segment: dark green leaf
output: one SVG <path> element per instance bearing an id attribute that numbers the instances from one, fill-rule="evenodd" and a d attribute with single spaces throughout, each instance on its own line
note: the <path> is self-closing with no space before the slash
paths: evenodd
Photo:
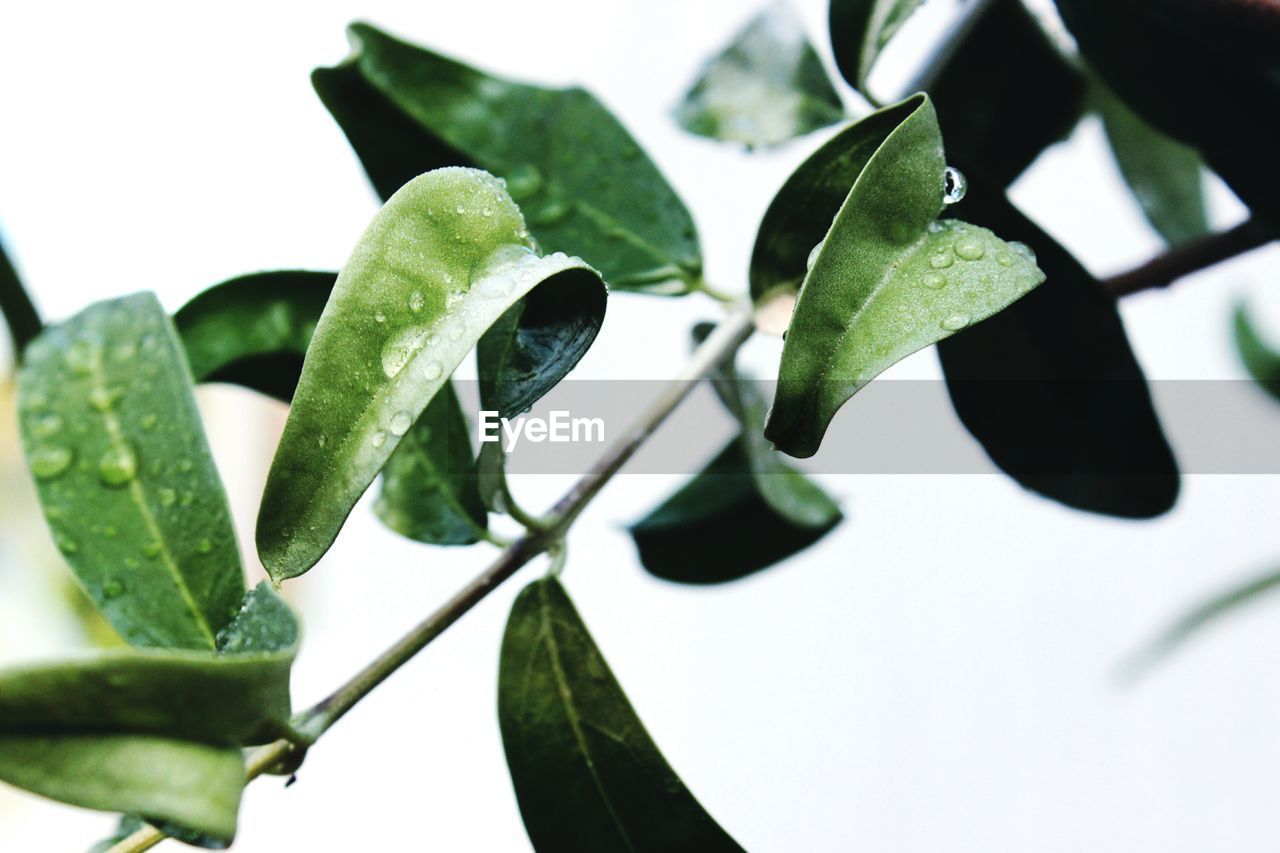
<path id="1" fill-rule="evenodd" d="M 1086 59 L 1113 90 L 1144 119 L 1169 136 L 1199 148 L 1208 163 L 1249 207 L 1274 228 L 1280 228 L 1280 171 L 1275 169 L 1275 118 L 1280 112 L 1280 7 L 1276 3 L 1241 0 L 1196 3 L 1191 0 L 1056 0 L 1057 6 Z"/>
<path id="2" fill-rule="evenodd" d="M 264 563 L 276 581 L 303 573 L 319 559 L 333 541 L 352 507 L 457 365 L 489 327 L 535 287 L 554 279 L 566 298 L 597 299 L 604 284 L 588 265 L 560 254 L 537 256 L 518 209 L 496 178 L 476 170 L 450 167 L 419 176 L 397 192 L 370 224 L 338 280 L 319 323 L 267 483 L 258 524 L 258 548 Z"/>
<path id="3" fill-rule="evenodd" d="M 47 330 L 29 346 L 19 381 L 19 410 L 24 447 L 46 517 L 61 550 L 88 593 L 115 629 L 133 645 L 213 650 L 218 631 L 237 613 L 245 590 L 239 554 L 223 488 L 212 461 L 191 390 L 191 377 L 174 331 L 154 295 L 140 294 L 95 304 L 69 320 Z"/>
<path id="4" fill-rule="evenodd" d="M 998 466 L 1025 487 L 1072 507 L 1126 517 L 1151 517 L 1169 510 L 1179 491 L 1178 470 L 1155 413 L 1145 379 L 1129 345 L 1114 298 L 1068 252 L 1008 202 L 998 184 L 974 171 L 968 194 L 957 212 L 1032 246 L 1047 277 L 1045 285 L 970 331 L 940 343 L 938 352 L 957 415 Z"/>
<path id="5" fill-rule="evenodd" d="M 935 221 L 942 210 L 945 162 L 935 114 L 927 97 L 919 95 L 873 114 L 847 129 L 817 151 L 788 179 L 765 214 L 752 258 L 751 291 L 759 297 L 776 287 L 802 281 L 783 351 L 777 395 L 764 434 L 781 450 L 795 456 L 812 456 L 836 411 L 872 378 L 903 357 L 998 312 L 1039 284 L 1045 278 L 1028 255 L 982 228 L 957 221 Z"/>
<path id="6" fill-rule="evenodd" d="M 197 382 L 228 382 L 248 387 L 286 402 L 292 397 L 308 344 L 338 274 L 330 272 L 274 271 L 241 276 L 211 287 L 192 299 L 174 315 L 174 322 L 184 344 L 191 370 Z"/>
<path id="7" fill-rule="evenodd" d="M 145 814 L 149 819 L 169 821 L 229 844 L 235 836 L 237 814 L 245 772 L 241 749 L 145 735 L 103 735 L 99 734 L 49 735 L 27 733 L 0 736 L 0 780 L 50 798 L 78 806 L 105 811 Z"/>
<path id="8" fill-rule="evenodd" d="M 721 53 L 708 62 L 675 114 L 678 122 L 688 131 L 703 136 L 742 143 L 749 147 L 776 145 L 843 119 L 843 106 L 793 9 L 784 2 L 774 2 L 747 25 Z"/>
<path id="9" fill-rule="evenodd" d="M 1257 329 L 1244 305 L 1240 304 L 1236 308 L 1234 314 L 1234 336 L 1237 350 L 1250 376 L 1270 395 L 1280 401 L 1280 352 L 1270 346 Z"/>
<path id="10" fill-rule="evenodd" d="M 147 823 L 138 815 L 122 815 L 115 831 L 112 835 L 99 841 L 90 848 L 86 853 L 106 853 L 114 846 L 136 832 L 142 829 Z"/>
<path id="11" fill-rule="evenodd" d="M 356 23 L 350 30 L 355 54 L 337 68 L 315 70 L 312 84 L 347 134 L 383 198 L 409 177 L 443 165 L 473 165 L 505 178 L 512 196 L 528 213 L 530 228 L 542 248 L 582 254 L 614 287 L 686 291 L 700 280 L 701 258 L 692 218 L 676 194 L 618 121 L 591 95 L 580 88 L 550 89 L 496 78 L 432 52 L 401 42 L 370 26 Z"/>
<path id="12" fill-rule="evenodd" d="M 1101 117 L 1112 152 L 1120 171 L 1150 224 L 1168 243 L 1175 244 L 1206 234 L 1210 231 L 1203 190 L 1201 157 L 1195 149 L 1176 141 L 1155 129 L 1132 111 L 1103 84 L 1099 81 L 1094 87 L 1093 102 Z"/>
<path id="13" fill-rule="evenodd" d="M 1280 572 L 1272 571 L 1239 586 L 1226 590 L 1185 614 L 1171 625 L 1129 661 L 1124 668 L 1124 675 L 1131 679 L 1140 677 L 1209 626 L 1217 624 L 1224 617 L 1235 613 L 1247 605 L 1251 605 L 1280 588 Z"/>
<path id="14" fill-rule="evenodd" d="M 829 22 L 835 58 L 842 75 L 858 90 L 863 91 L 870 72 L 879 54 L 910 16 L 923 4 L 924 0 L 831 0 L 829 11 Z"/>
<path id="15" fill-rule="evenodd" d="M 264 584 L 249 593 L 240 614 L 219 634 L 219 652 L 120 649 L 79 660 L 26 666 L 0 671 L 0 736 L 32 731 L 47 734 L 110 733 L 168 736 L 228 745 L 258 743 L 277 738 L 290 717 L 289 672 L 297 650 L 298 626 L 287 606 Z"/>
<path id="16" fill-rule="evenodd" d="M 466 421 L 451 383 L 445 383 L 412 427 L 383 470 L 382 491 L 373 509 L 386 525 L 402 535 L 430 544 L 463 545 L 479 541 L 487 532 L 487 511 L 479 493 L 475 460 Z"/>
<path id="17" fill-rule="evenodd" d="M 8 327 L 15 351 L 15 361 L 20 361 L 24 350 L 28 343 L 40 333 L 43 324 L 37 311 L 5 251 L 4 246 L 0 242 L 0 310 Z"/>
<path id="18" fill-rule="evenodd" d="M 499 718 L 507 759 L 524 822 L 535 850 L 564 853 L 624 850 L 670 853 L 742 850 L 696 802 L 652 742 L 560 584 L 553 578 L 545 578 L 525 587 L 513 606 L 503 641 L 499 678 Z"/>

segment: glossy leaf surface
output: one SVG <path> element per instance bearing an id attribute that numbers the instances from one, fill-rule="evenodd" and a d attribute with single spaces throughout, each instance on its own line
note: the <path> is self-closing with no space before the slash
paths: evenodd
<path id="1" fill-rule="evenodd" d="M 43 509 L 60 550 L 108 621 L 132 645 L 213 650 L 218 632 L 237 613 L 245 590 L 239 553 L 221 481 L 213 464 L 191 389 L 191 377 L 170 321 L 153 295 L 140 294 L 95 304 L 69 320 L 47 330 L 30 345 L 19 381 L 19 416 L 25 451 Z"/>
<path id="2" fill-rule="evenodd" d="M 499 719 L 509 768 L 528 835 L 536 850 L 564 853 L 612 850 L 649 851 L 738 851 L 742 849 L 706 813 L 657 750 L 559 582 L 547 577 L 526 587 L 513 605 L 503 641 L 499 677 Z"/>
<path id="3" fill-rule="evenodd" d="M 1280 400 L 1280 351 L 1272 347 L 1263 337 L 1252 320 L 1245 306 L 1241 304 L 1236 307 L 1233 322 L 1236 347 L 1244 365 L 1252 378 L 1270 395 Z"/>
<path id="4" fill-rule="evenodd" d="M 174 315 L 174 323 L 184 344 L 193 376 L 197 382 L 226 382 L 248 387 L 275 398 L 288 401 L 292 396 L 310 338 L 336 280 L 337 273 L 287 270 L 256 273 L 232 279 L 207 289 L 191 300 Z"/>
<path id="5" fill-rule="evenodd" d="M 329 547 L 349 512 L 429 402 L 485 331 L 532 289 L 549 280 L 584 299 L 596 299 L 604 284 L 586 263 L 559 254 L 538 257 L 519 212 L 501 184 L 490 175 L 473 169 L 449 168 L 422 175 L 398 191 L 373 220 L 341 274 L 318 325 L 265 490 L 258 526 L 258 553 L 276 581 L 306 572 Z"/>
<path id="6" fill-rule="evenodd" d="M 527 214 L 529 227 L 542 249 L 580 254 L 615 287 L 682 291 L 700 279 L 701 257 L 693 222 L 682 202 L 621 124 L 589 93 L 580 88 L 552 89 L 502 79 L 398 40 L 366 24 L 354 24 L 350 30 L 355 52 L 343 65 L 313 73 L 313 85 L 350 140 L 383 198 L 411 176 L 445 165 L 475 165 L 505 179 L 511 194 Z"/>
<path id="7" fill-rule="evenodd" d="M 1275 117 L 1280 111 L 1280 5 L 1249 0 L 1194 2 L 1187 0 L 1055 0 L 1084 57 L 1114 91 L 1143 118 L 1162 131 L 1199 149 L 1206 161 L 1258 216 L 1280 229 L 1280 173 L 1275 168 Z"/>
<path id="8" fill-rule="evenodd" d="M 1133 112 L 1100 82 L 1095 87 L 1093 101 L 1100 115 L 1117 166 L 1151 226 L 1171 245 L 1206 234 L 1210 231 L 1204 195 L 1202 159 L 1196 150 L 1161 133 Z"/>
<path id="9" fill-rule="evenodd" d="M 942 210 L 945 162 L 936 117 L 926 96 L 916 96 L 855 124 L 822 147 L 789 178 L 765 214 L 752 258 L 752 291 L 759 296 L 786 282 L 802 281 L 783 350 L 778 389 L 764 434 L 781 450 L 795 456 L 812 456 L 837 409 L 875 376 L 900 359 L 996 313 L 1038 285 L 1045 278 L 1028 254 L 1003 242 L 988 230 L 957 221 L 936 222 Z"/>
<path id="10" fill-rule="evenodd" d="M 971 170 L 970 190 L 956 212 L 993 226 L 1002 234 L 1033 247 L 1048 280 L 1033 293 L 966 333 L 940 343 L 938 351 L 952 401 L 962 422 L 999 467 L 1025 487 L 1072 507 L 1125 517 L 1152 517 L 1170 509 L 1179 491 L 1178 469 L 1156 414 L 1145 380 L 1127 338 L 1114 298 L 1063 248 L 1010 203 L 996 183 Z"/>
<path id="11" fill-rule="evenodd" d="M 91 809 L 142 814 L 151 819 L 172 822 L 228 845 L 234 837 L 239 802 L 244 783 L 244 764 L 241 749 L 145 735 L 49 735 L 24 733 L 19 735 L 0 735 L 0 780 L 58 801 Z"/>
<path id="12" fill-rule="evenodd" d="M 23 666 L 0 671 L 0 735 L 32 730 L 44 733 L 119 733 L 159 735 L 230 745 L 258 743 L 277 737 L 290 716 L 289 673 L 298 645 L 298 625 L 288 607 L 264 584 L 249 593 L 241 612 L 220 634 L 218 652 L 121 649 L 71 661 Z"/>
<path id="13" fill-rule="evenodd" d="M 793 9 L 784 2 L 775 2 L 754 18 L 721 53 L 709 61 L 675 113 L 679 124 L 692 133 L 722 140 L 740 142 L 748 147 L 773 146 L 843 119 L 843 106 Z"/>

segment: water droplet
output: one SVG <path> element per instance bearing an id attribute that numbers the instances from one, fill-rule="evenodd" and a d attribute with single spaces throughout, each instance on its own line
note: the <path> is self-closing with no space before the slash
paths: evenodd
<path id="1" fill-rule="evenodd" d="M 327 437 L 323 434 L 317 437 L 317 443 L 320 448 L 324 448 L 327 443 Z"/>
<path id="2" fill-rule="evenodd" d="M 943 330 L 950 331 L 955 331 L 965 328 L 969 323 L 969 317 L 964 314 L 954 314 L 943 320 L 940 325 Z"/>
<path id="3" fill-rule="evenodd" d="M 377 323 L 385 323 L 386 319 L 386 315 L 381 311 L 377 311 L 374 318 Z"/>
<path id="4" fill-rule="evenodd" d="M 118 529 L 112 525 L 106 525 L 102 530 L 102 534 L 107 538 L 115 538 L 118 534 Z"/>
<path id="5" fill-rule="evenodd" d="M 459 215 L 465 214 L 465 207 L 461 204 L 457 204 L 455 207 L 455 213 Z"/>
<path id="6" fill-rule="evenodd" d="M 181 472 L 186 473 L 192 471 L 193 467 L 193 462 L 189 459 L 184 458 L 178 462 L 177 468 Z"/>
<path id="7" fill-rule="evenodd" d="M 946 286 L 947 280 L 943 275 L 936 273 L 928 273 L 923 276 L 920 283 L 925 287 L 930 289 L 937 290 L 941 289 Z"/>
<path id="8" fill-rule="evenodd" d="M 83 341 L 78 341 L 65 352 L 64 359 L 67 365 L 74 374 L 81 376 L 87 376 L 100 366 L 100 351 L 95 347 Z"/>
<path id="9" fill-rule="evenodd" d="M 967 190 L 967 179 L 961 171 L 951 166 L 947 166 L 944 172 L 944 194 L 943 198 L 944 204 L 950 205 L 957 203 L 963 199 Z"/>
<path id="10" fill-rule="evenodd" d="M 90 405 L 96 410 L 104 413 L 112 410 L 123 396 L 123 391 L 118 388 L 95 387 L 90 391 L 89 398 Z"/>
<path id="11" fill-rule="evenodd" d="M 421 311 L 425 303 L 425 298 L 421 291 L 413 291 L 408 300 L 408 305 L 411 311 L 416 312 L 414 313 Z"/>
<path id="12" fill-rule="evenodd" d="M 137 472 L 137 459 L 132 449 L 125 444 L 107 449 L 100 460 L 98 466 L 99 477 L 104 484 L 111 486 L 121 486 L 133 480 Z"/>
<path id="13" fill-rule="evenodd" d="M 173 506 L 177 501 L 177 492 L 171 488 L 162 488 L 159 492 L 159 499 L 162 506 L 167 507 Z"/>
<path id="14" fill-rule="evenodd" d="M 425 364 L 422 371 L 424 377 L 428 380 L 434 380 L 438 378 L 442 375 L 442 367 L 439 362 L 431 361 Z"/>
<path id="15" fill-rule="evenodd" d="M 806 259 L 806 270 L 811 270 L 814 266 L 823 244 L 819 243 L 811 249 Z"/>
<path id="16" fill-rule="evenodd" d="M 188 506 L 194 501 L 194 493 L 188 490 L 182 493 L 179 499 L 179 504 L 182 506 Z"/>
<path id="17" fill-rule="evenodd" d="M 113 599 L 119 597 L 124 591 L 124 586 L 119 580 L 108 580 L 103 587 L 103 594 L 106 599 Z"/>
<path id="18" fill-rule="evenodd" d="M 39 437 L 49 437 L 59 432 L 63 426 L 63 421 L 61 417 L 56 414 L 46 414 L 34 420 L 32 424 L 32 432 Z"/>
<path id="19" fill-rule="evenodd" d="M 203 538 L 198 543 L 196 547 L 198 552 L 202 554 L 209 554 L 212 550 L 212 543 L 208 538 Z"/>
<path id="20" fill-rule="evenodd" d="M 409 430 L 412 425 L 412 417 L 405 411 L 395 413 L 389 424 L 389 428 L 391 433 L 397 436 L 402 436 Z"/>
<path id="21" fill-rule="evenodd" d="M 387 378 L 394 378 L 424 347 L 428 338 L 427 333 L 420 328 L 411 327 L 390 340 L 384 345 L 381 356 L 382 367 L 384 374 Z"/>
<path id="22" fill-rule="evenodd" d="M 537 225 L 550 225 L 562 220 L 569 214 L 569 207 L 565 202 L 558 199 L 552 199 L 531 213 L 530 218 L 531 222 Z"/>
<path id="23" fill-rule="evenodd" d="M 162 550 L 162 546 L 160 542 L 156 541 L 151 541 L 143 545 L 142 550 L 143 555 L 148 558 L 153 558 L 159 555 Z"/>
<path id="24" fill-rule="evenodd" d="M 56 478 L 66 471 L 73 459 L 73 452 L 67 448 L 52 446 L 44 446 L 36 449 L 31 455 L 29 462 L 29 466 L 32 473 L 37 479 L 46 480 Z"/>
<path id="25" fill-rule="evenodd" d="M 935 220 L 929 224 L 927 229 L 929 233 L 934 234 L 940 233 L 946 229 L 944 225 L 941 221 Z"/>
<path id="26" fill-rule="evenodd" d="M 482 216 L 487 218 L 491 217 L 493 212 L 491 207 L 485 206 L 481 211 Z"/>
<path id="27" fill-rule="evenodd" d="M 537 167 L 531 164 L 518 164 L 509 170 L 506 176 L 508 191 L 513 200 L 519 201 L 531 197 L 542 187 L 543 181 L 542 176 Z"/>
<path id="28" fill-rule="evenodd" d="M 387 437 L 386 431 L 379 430 L 372 435 L 371 443 L 374 448 L 379 448 L 383 446 Z"/>
<path id="29" fill-rule="evenodd" d="M 150 431 L 157 425 L 158 419 L 156 415 L 152 413 L 148 413 L 140 418 L 140 426 L 145 430 Z"/>
<path id="30" fill-rule="evenodd" d="M 930 259 L 930 266 L 935 269 L 944 269 L 952 266 L 955 259 L 953 254 L 950 249 L 943 248 L 935 253 Z"/>
<path id="31" fill-rule="evenodd" d="M 1027 260 L 1033 263 L 1036 263 L 1036 254 L 1027 244 L 1016 241 L 1012 241 L 1008 244 L 1014 251 Z"/>
<path id="32" fill-rule="evenodd" d="M 71 537 L 59 533 L 56 537 L 56 544 L 61 553 L 67 555 L 71 555 L 78 552 L 78 545 Z"/>
<path id="33" fill-rule="evenodd" d="M 985 253 L 982 243 L 975 237 L 963 237 L 956 241 L 954 248 L 956 255 L 965 260 L 974 261 L 981 259 Z"/>
<path id="34" fill-rule="evenodd" d="M 1013 259 L 1011 255 L 1005 252 L 1001 252 L 996 256 L 996 260 L 999 265 L 1005 267 L 1010 267 L 1013 263 Z"/>

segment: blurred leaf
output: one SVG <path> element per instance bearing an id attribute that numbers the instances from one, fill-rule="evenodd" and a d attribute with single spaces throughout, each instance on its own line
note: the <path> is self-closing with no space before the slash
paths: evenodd
<path id="1" fill-rule="evenodd" d="M 341 125 L 383 198 L 410 177 L 444 165 L 474 165 L 504 178 L 512 196 L 528 213 L 529 227 L 543 249 L 581 253 L 614 287 L 685 292 L 700 280 L 701 258 L 693 222 L 682 202 L 624 128 L 591 94 L 579 88 L 551 89 L 518 83 L 491 76 L 432 52 L 399 41 L 364 23 L 350 27 L 354 54 L 338 67 L 316 70 L 311 80 L 322 100 Z"/>
<path id="2" fill-rule="evenodd" d="M 1234 336 L 1237 350 L 1250 376 L 1271 396 L 1280 401 L 1280 352 L 1271 347 L 1261 335 L 1252 321 L 1244 304 L 1238 304 L 1234 313 Z"/>
<path id="3" fill-rule="evenodd" d="M 28 343 L 38 335 L 43 327 L 39 314 L 31 300 L 4 248 L 0 242 L 0 310 L 8 327 L 15 351 L 15 362 L 20 361 L 24 350 Z"/>
<path id="4" fill-rule="evenodd" d="M 879 54 L 910 16 L 923 4 L 924 0 L 831 0 L 829 8 L 829 24 L 836 63 L 842 75 L 856 89 L 864 92 L 868 76 Z"/>
<path id="5" fill-rule="evenodd" d="M 717 139 L 740 142 L 749 147 L 776 145 L 844 119 L 843 106 L 793 9 L 784 0 L 775 0 L 746 26 L 719 55 L 708 61 L 676 112 L 677 122 L 689 132 Z"/>
<path id="6" fill-rule="evenodd" d="M 237 613 L 245 590 L 240 558 L 223 488 L 212 460 L 191 391 L 191 378 L 171 323 L 152 294 L 139 294 L 95 304 L 62 324 L 49 328 L 29 346 L 19 381 L 19 411 L 24 447 L 44 512 L 59 547 L 92 599 L 122 637 L 133 645 L 213 650 L 218 631 Z"/>
<path id="7" fill-rule="evenodd" d="M 487 533 L 487 511 L 479 493 L 476 467 L 467 424 L 452 384 L 446 381 L 390 458 L 383 472 L 382 491 L 374 506 L 376 514 L 387 526 L 404 536 L 429 544 L 462 545 L 478 542 Z"/>
<path id="8" fill-rule="evenodd" d="M 549 577 L 530 584 L 514 602 L 504 637 L 499 671 L 499 718 L 507 760 L 526 829 L 535 850 L 563 853 L 621 850 L 704 853 L 742 850 L 699 805 L 653 744 L 559 582 Z"/>
<path id="9" fill-rule="evenodd" d="M 99 841 L 90 848 L 86 853 L 107 853 L 114 846 L 127 838 L 144 827 L 146 823 L 142 818 L 136 815 L 125 814 L 121 816 L 115 832 L 110 836 Z"/>
<path id="10" fill-rule="evenodd" d="M 937 109 L 947 152 L 978 164 L 987 176 L 1007 187 L 1050 145 L 1066 136 L 1083 113 L 1085 86 L 1082 73 L 1062 55 L 1021 0 L 993 0 L 948 58 L 927 90 Z"/>
<path id="11" fill-rule="evenodd" d="M 714 385 L 724 405 L 742 425 L 741 433 L 700 473 L 630 529 L 643 565 L 652 573 L 668 580 L 689 583 L 712 583 L 738 579 L 789 557 L 819 540 L 843 519 L 839 507 L 815 483 L 785 463 L 762 434 L 768 404 L 749 379 L 739 375 L 732 364 L 723 365 L 714 375 Z M 694 336 L 702 340 L 710 327 L 699 326 Z"/>
<path id="12" fill-rule="evenodd" d="M 1232 614 L 1280 588 L 1280 573 L 1271 572 L 1239 586 L 1226 590 L 1187 613 L 1172 624 L 1126 664 L 1122 673 L 1128 679 L 1138 679 L 1209 626 L 1216 624 L 1224 617 Z"/>
<path id="13" fill-rule="evenodd" d="M 485 331 L 532 289 L 554 278 L 566 298 L 596 301 L 604 284 L 588 265 L 558 253 L 544 258 L 536 255 L 519 211 L 496 178 L 476 170 L 450 167 L 418 177 L 397 192 L 372 221 L 340 276 L 316 331 L 265 490 L 258 525 L 258 550 L 276 582 L 306 572 L 328 549 L 353 506 L 430 401 Z"/>
<path id="14" fill-rule="evenodd" d="M 286 270 L 249 274 L 215 285 L 193 298 L 174 315 L 174 322 L 184 345 L 193 376 L 197 382 L 225 382 L 237 384 L 287 402 L 292 396 L 310 339 L 336 279 L 337 273 Z"/>
<path id="15" fill-rule="evenodd" d="M 1210 230 L 1203 189 L 1201 156 L 1193 148 L 1178 142 L 1158 131 L 1134 113 L 1101 82 L 1094 86 L 1093 100 L 1101 118 L 1113 154 L 1120 171 L 1150 224 L 1168 243 L 1175 244 L 1206 234 Z"/>
<path id="16" fill-rule="evenodd" d="M 1209 3 L 1190 0 L 1056 0 L 1058 8 L 1089 64 L 1136 113 L 1169 136 L 1198 148 L 1208 163 L 1259 217 L 1280 228 L 1280 173 L 1275 168 L 1275 117 L 1280 109 L 1280 4 L 1250 0 L 1218 0 Z"/>
<path id="17" fill-rule="evenodd" d="M 783 350 L 778 389 L 764 434 L 782 451 L 795 456 L 813 456 L 833 415 L 851 396 L 894 362 L 1001 310 L 1039 284 L 1045 278 L 1031 259 L 987 230 L 958 221 L 936 222 L 942 210 L 945 165 L 936 117 L 928 97 L 919 95 L 873 114 L 842 132 L 800 166 L 779 192 L 763 218 L 752 259 L 752 292 L 759 297 L 780 284 L 803 280 Z"/>
<path id="18" fill-rule="evenodd" d="M 964 334 L 941 342 L 938 351 L 951 398 L 961 420 L 996 465 L 1028 489 L 1072 507 L 1119 516 L 1141 518 L 1159 515 L 1173 506 L 1180 488 L 1177 467 L 1156 415 L 1143 374 L 1128 343 L 1115 299 L 1062 247 L 1011 204 L 995 182 L 976 172 L 958 212 L 1033 247 L 1047 280 L 1038 290 Z"/>
<path id="19" fill-rule="evenodd" d="M 244 765 L 241 749 L 146 735 L 112 735 L 94 734 L 54 735 L 30 732 L 0 735 L 0 780 L 43 796 L 77 806 L 104 811 L 138 813 L 152 819 L 170 821 L 228 844 L 234 839 L 239 802 L 244 783 Z"/>
<path id="20" fill-rule="evenodd" d="M 167 736 L 225 745 L 241 745 L 266 742 L 279 736 L 290 718 L 289 672 L 298 647 L 298 625 L 288 607 L 264 584 L 247 594 L 241 613 L 220 633 L 218 652 L 117 649 L 81 659 L 0 670 L 0 737 L 34 731 L 44 734 L 110 733 Z"/>

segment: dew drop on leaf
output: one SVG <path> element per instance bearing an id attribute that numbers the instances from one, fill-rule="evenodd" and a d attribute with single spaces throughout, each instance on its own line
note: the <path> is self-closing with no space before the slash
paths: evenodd
<path id="1" fill-rule="evenodd" d="M 1027 244 L 1016 241 L 1010 241 L 1009 245 L 1016 252 L 1025 259 L 1033 263 L 1036 263 L 1036 254 Z"/>
<path id="2" fill-rule="evenodd" d="M 406 412 L 402 411 L 396 413 L 392 418 L 389 425 L 391 433 L 397 436 L 402 436 L 407 433 L 412 424 L 412 417 Z"/>
<path id="3" fill-rule="evenodd" d="M 205 538 L 198 541 L 196 548 L 199 553 L 204 554 L 209 554 L 212 550 L 212 543 L 209 539 Z"/>
<path id="4" fill-rule="evenodd" d="M 110 389 L 102 387 L 95 387 L 90 391 L 89 398 L 90 405 L 97 411 L 104 413 L 112 410 L 123 396 L 123 391 L 118 388 Z"/>
<path id="5" fill-rule="evenodd" d="M 943 198 L 944 204 L 950 205 L 960 202 L 965 196 L 967 189 L 967 179 L 961 171 L 951 166 L 947 166 L 944 172 L 944 193 Z"/>
<path id="6" fill-rule="evenodd" d="M 953 254 L 950 249 L 944 249 L 935 253 L 930 259 L 930 266 L 935 269 L 944 269 L 953 265 L 955 259 Z"/>
<path id="7" fill-rule="evenodd" d="M 431 380 L 437 379 L 441 376 L 443 371 L 439 362 L 431 361 L 425 364 L 422 371 L 424 378 Z"/>
<path id="8" fill-rule="evenodd" d="M 131 448 L 123 444 L 107 450 L 100 459 L 98 467 L 99 476 L 102 482 L 109 486 L 121 486 L 133 480 L 137 472 L 137 459 Z"/>
<path id="9" fill-rule="evenodd" d="M 950 331 L 956 331 L 962 329 L 968 325 L 970 321 L 969 317 L 964 314 L 954 314 L 943 320 L 940 325 L 943 330 Z"/>
<path id="10" fill-rule="evenodd" d="M 71 555 L 77 553 L 79 549 L 77 542 L 64 534 L 58 534 L 56 538 L 56 543 L 60 552 L 66 555 Z"/>
<path id="11" fill-rule="evenodd" d="M 102 590 L 105 598 L 112 599 L 116 598 L 123 594 L 124 590 L 124 586 L 119 580 L 110 580 L 105 583 Z"/>
<path id="12" fill-rule="evenodd" d="M 46 446 L 36 449 L 31 455 L 29 465 L 32 473 L 37 479 L 46 480 L 56 478 L 65 472 L 71 464 L 73 453 L 65 447 Z"/>
<path id="13" fill-rule="evenodd" d="M 569 214 L 569 207 L 564 201 L 553 199 L 534 211 L 529 218 L 534 225 L 550 225 L 562 220 Z"/>
<path id="14" fill-rule="evenodd" d="M 819 243 L 812 248 L 809 253 L 806 260 L 806 270 L 811 270 L 814 265 L 822 247 L 822 243 Z"/>
<path id="15" fill-rule="evenodd" d="M 981 242 L 977 239 L 973 237 L 964 237 L 956 241 L 954 249 L 957 256 L 965 260 L 974 261 L 981 259 L 985 255 L 985 250 Z"/>
<path id="16" fill-rule="evenodd" d="M 63 422 L 60 416 L 56 414 L 46 414 L 36 419 L 32 426 L 33 433 L 39 437 L 48 437 L 57 434 L 63 428 Z"/>
<path id="17" fill-rule="evenodd" d="M 531 164 L 518 164 L 507 171 L 506 179 L 508 191 L 513 200 L 518 202 L 528 198 L 535 194 L 541 189 L 543 182 L 541 173 L 537 167 Z"/>
<path id="18" fill-rule="evenodd" d="M 946 286 L 947 280 L 944 276 L 938 273 L 929 273 L 922 276 L 921 283 L 924 287 L 935 290 L 939 290 Z"/>
<path id="19" fill-rule="evenodd" d="M 423 293 L 420 291 L 413 291 L 409 298 L 408 303 L 409 309 L 415 313 L 421 311 L 425 303 L 425 299 Z"/>

